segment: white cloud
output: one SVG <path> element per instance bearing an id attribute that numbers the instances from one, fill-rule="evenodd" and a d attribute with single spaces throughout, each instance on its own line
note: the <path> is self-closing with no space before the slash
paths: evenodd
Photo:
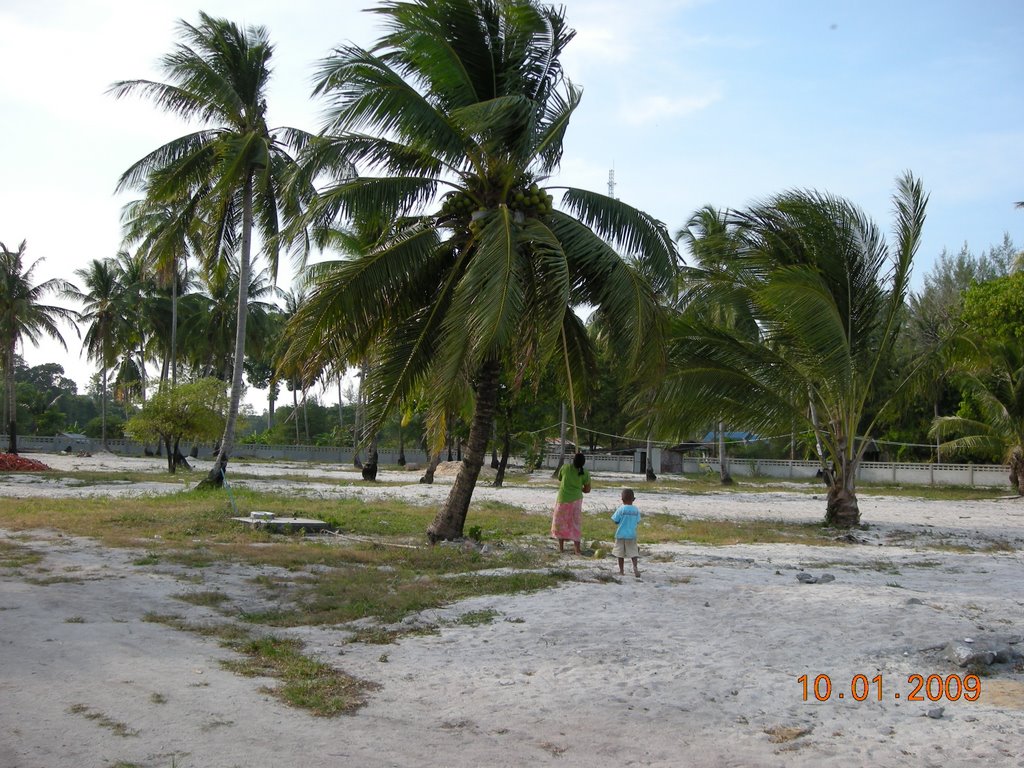
<path id="1" fill-rule="evenodd" d="M 679 97 L 673 97 L 661 95 L 648 95 L 630 99 L 619 106 L 618 113 L 620 118 L 629 125 L 638 126 L 648 125 L 659 121 L 692 114 L 706 109 L 721 99 L 720 92 L 710 92 L 705 94 Z"/>

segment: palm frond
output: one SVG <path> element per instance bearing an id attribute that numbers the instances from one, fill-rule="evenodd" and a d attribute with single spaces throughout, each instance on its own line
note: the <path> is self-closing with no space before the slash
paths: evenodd
<path id="1" fill-rule="evenodd" d="M 609 196 L 575 188 L 563 188 L 562 205 L 568 212 L 586 226 L 611 243 L 620 251 L 635 258 L 656 289 L 666 288 L 676 277 L 679 259 L 677 248 L 664 223 L 637 209 Z"/>

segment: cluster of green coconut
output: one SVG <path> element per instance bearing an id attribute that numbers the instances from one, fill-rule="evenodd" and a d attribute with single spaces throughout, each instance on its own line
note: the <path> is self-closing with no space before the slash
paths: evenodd
<path id="1" fill-rule="evenodd" d="M 511 195 L 509 206 L 514 210 L 522 211 L 528 215 L 541 215 L 549 213 L 553 210 L 553 197 L 535 184 L 531 184 L 528 188 L 517 190 Z"/>
<path id="2" fill-rule="evenodd" d="M 441 215 L 446 217 L 451 216 L 462 218 L 467 218 L 470 214 L 478 205 L 471 196 L 464 191 L 460 191 L 447 196 L 442 204 Z"/>

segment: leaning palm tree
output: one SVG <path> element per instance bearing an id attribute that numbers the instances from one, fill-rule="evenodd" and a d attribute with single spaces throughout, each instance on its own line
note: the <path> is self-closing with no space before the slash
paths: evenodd
<path id="1" fill-rule="evenodd" d="M 114 259 L 94 260 L 86 267 L 75 270 L 75 275 L 82 281 L 82 288 L 71 287 L 64 293 L 65 297 L 84 304 L 80 318 L 89 324 L 84 340 L 85 350 L 89 359 L 97 361 L 100 367 L 101 397 L 101 447 L 107 451 L 106 418 L 107 414 L 108 374 L 119 358 L 126 344 L 130 345 L 134 331 L 133 322 L 138 307 L 129 306 L 129 297 L 119 279 L 118 263 Z"/>
<path id="2" fill-rule="evenodd" d="M 150 203 L 192 208 L 208 223 L 205 254 L 208 262 L 239 255 L 237 309 L 230 404 L 219 452 L 207 481 L 220 485 L 231 453 L 242 390 L 248 296 L 245 290 L 250 284 L 253 232 L 257 230 L 272 273 L 276 278 L 279 244 L 280 191 L 293 161 L 288 148 L 301 148 L 309 135 L 292 128 L 268 128 L 266 94 L 270 73 L 269 63 L 273 50 L 264 27 L 239 27 L 228 21 L 200 13 L 199 25 L 178 22 L 182 41 L 160 61 L 168 82 L 133 80 L 116 82 L 110 89 L 117 98 L 136 92 L 153 99 L 157 106 L 187 119 L 200 121 L 208 126 L 163 145 L 132 165 L 120 178 L 118 189 L 142 189 Z"/>
<path id="3" fill-rule="evenodd" d="M 342 341 L 352 360 L 373 348 L 375 363 L 366 381 L 370 406 L 368 435 L 409 395 L 421 388 L 430 397 L 427 427 L 436 445 L 445 413 L 455 412 L 468 381 L 476 401 L 464 459 L 450 495 L 426 533 L 431 541 L 461 537 L 473 489 L 482 465 L 503 372 L 515 386 L 536 377 L 553 359 L 570 361 L 565 390 L 582 389 L 594 350 L 575 308 L 587 306 L 614 319 L 614 331 L 629 354 L 620 362 L 642 377 L 657 366 L 661 327 L 654 281 L 669 281 L 677 258 L 674 244 L 663 223 L 611 197 L 563 186 L 558 207 L 545 183 L 560 165 L 564 135 L 582 92 L 566 78 L 559 59 L 575 33 L 567 27 L 562 10 L 530 0 L 417 0 L 385 3 L 377 9 L 388 29 L 374 48 L 341 47 L 321 63 L 315 92 L 329 100 L 325 142 L 315 147 L 320 168 L 344 176 L 322 192 L 313 210 L 315 224 L 385 213 L 399 225 L 363 255 L 320 268 L 307 305 L 295 321 L 304 342 L 293 347 L 312 360 L 324 339 Z M 641 256 L 644 270 L 626 261 L 616 250 Z M 364 175 L 355 178 L 343 161 L 356 165 Z"/>
<path id="4" fill-rule="evenodd" d="M 8 442 L 7 453 L 17 453 L 17 435 L 15 387 L 15 355 L 18 343 L 26 339 L 35 345 L 43 334 L 55 340 L 67 349 L 57 324 L 62 320 L 74 323 L 78 316 L 76 312 L 63 307 L 43 304 L 42 299 L 47 294 L 62 294 L 74 287 L 63 279 L 50 279 L 38 284 L 33 283 L 33 273 L 43 259 L 39 259 L 26 267 L 24 260 L 27 243 L 23 240 L 16 251 L 11 251 L 0 241 L 0 347 L 8 417 L 7 430 Z"/>
<path id="5" fill-rule="evenodd" d="M 900 179 L 895 197 L 895 247 L 889 247 L 875 225 L 850 201 L 817 192 L 797 191 L 783 194 L 748 210 L 728 213 L 727 222 L 732 231 L 719 269 L 707 274 L 703 294 L 694 297 L 695 307 L 675 318 L 669 345 L 669 371 L 652 413 L 657 424 L 666 436 L 689 426 L 703 425 L 724 416 L 747 429 L 789 434 L 795 426 L 814 436 L 826 466 L 827 493 L 826 522 L 838 526 L 856 526 L 860 518 L 855 486 L 857 469 L 877 420 L 892 399 L 880 401 L 879 387 L 904 315 L 904 305 L 913 259 L 923 226 L 926 201 L 920 182 L 908 174 Z M 758 332 L 752 338 L 748 328 L 717 322 L 699 307 L 703 299 L 721 304 L 722 298 L 747 308 Z M 913 373 L 913 367 L 886 392 L 897 394 Z"/>

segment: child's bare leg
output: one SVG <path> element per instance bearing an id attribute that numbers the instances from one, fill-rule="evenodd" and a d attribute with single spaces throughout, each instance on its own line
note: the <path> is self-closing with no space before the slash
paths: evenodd
<path id="1" fill-rule="evenodd" d="M 632 562 L 634 575 L 639 579 L 640 573 L 638 567 L 638 558 L 636 557 L 631 558 Z"/>
<path id="2" fill-rule="evenodd" d="M 577 556 L 581 554 L 581 548 L 580 541 L 578 540 L 573 541 L 574 547 L 574 552 Z"/>
<path id="3" fill-rule="evenodd" d="M 624 575 L 624 558 L 619 556 L 618 560 L 618 564 L 620 575 Z"/>

